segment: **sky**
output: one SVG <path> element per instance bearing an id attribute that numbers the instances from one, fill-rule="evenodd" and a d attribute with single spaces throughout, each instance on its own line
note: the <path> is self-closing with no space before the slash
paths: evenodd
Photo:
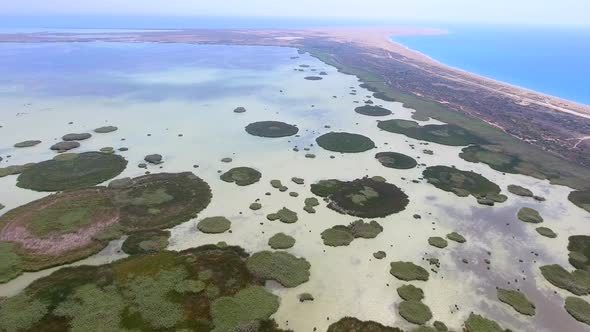
<path id="1" fill-rule="evenodd" d="M 431 21 L 453 23 L 477 23 L 563 25 L 590 25 L 590 0 L 404 0 L 245 0 L 103 0 L 95 1 L 65 0 L 0 0 L 0 16 L 103 15 L 170 16 L 227 16 L 264 17 L 293 17 L 401 21 Z"/>

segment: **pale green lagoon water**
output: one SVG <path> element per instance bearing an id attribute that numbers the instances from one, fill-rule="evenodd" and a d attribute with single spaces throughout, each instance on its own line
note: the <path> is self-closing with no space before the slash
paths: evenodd
<path id="1" fill-rule="evenodd" d="M 130 163 L 119 177 L 137 177 L 146 171 L 137 167 L 146 154 L 161 153 L 165 162 L 160 166 L 147 166 L 150 172 L 172 172 L 191 171 L 208 182 L 213 192 L 212 202 L 198 217 L 224 215 L 232 221 L 232 233 L 213 235 L 198 232 L 195 219 L 173 228 L 170 249 L 178 250 L 221 241 L 242 246 L 250 252 L 268 249 L 267 238 L 280 231 L 295 237 L 297 242 L 288 252 L 304 257 L 312 264 L 310 281 L 295 288 L 284 288 L 272 282 L 266 285 L 282 298 L 279 311 L 273 316 L 280 326 L 298 331 L 322 330 L 345 315 L 408 329 L 412 327 L 396 313 L 401 300 L 394 289 L 405 283 L 388 274 L 390 261 L 412 261 L 429 269 L 424 257 L 439 257 L 442 268 L 426 282 L 412 282 L 425 290 L 425 303 L 432 309 L 434 317 L 458 331 L 471 311 L 481 313 L 517 331 L 579 331 L 585 328 L 563 310 L 563 300 L 569 293 L 551 286 L 540 274 L 539 266 L 556 263 L 567 266 L 567 236 L 589 233 L 590 216 L 566 200 L 570 189 L 521 175 L 504 175 L 483 164 L 468 163 L 458 157 L 461 148 L 430 143 L 427 147 L 416 140 L 377 129 L 376 118 L 357 114 L 352 110 L 371 95 L 354 76 L 347 76 L 313 58 L 288 48 L 170 44 L 124 44 L 90 43 L 85 44 L 0 44 L 0 153 L 2 166 L 47 160 L 56 154 L 48 148 L 69 132 L 90 132 L 96 127 L 113 124 L 120 129 L 112 134 L 94 134 L 73 152 L 92 151 L 108 146 L 130 148 L 122 154 Z M 313 215 L 302 211 L 304 198 L 312 196 L 308 186 L 319 179 L 333 178 L 350 180 L 367 175 L 381 175 L 404 190 L 411 202 L 403 212 L 378 220 L 385 230 L 373 240 L 356 239 L 348 248 L 323 246 L 319 233 L 335 224 L 346 225 L 358 218 L 337 213 L 321 205 Z M 374 157 L 375 152 L 394 151 L 410 155 L 426 165 L 450 165 L 479 173 L 501 186 L 509 201 L 492 207 L 478 205 L 473 197 L 461 198 L 438 189 L 424 181 L 415 184 L 411 180 L 420 178 L 424 166 L 409 170 L 386 169 Z M 376 142 L 376 150 L 356 154 L 336 154 L 317 147 L 314 138 L 328 131 L 346 131 L 366 135 Z M 243 130 L 248 123 L 264 120 L 276 120 L 298 125 L 300 136 L 274 139 L 251 136 Z M 496 299 L 495 288 L 512 286 L 517 285 L 537 306 L 536 317 L 523 317 Z M 16 176 L 0 177 L 0 203 L 7 206 L 1 213 L 48 194 L 16 188 Z M 262 172 L 261 182 L 243 188 L 219 180 L 219 172 L 238 166 L 254 167 Z M 535 207 L 545 219 L 544 225 L 560 235 L 554 240 L 537 235 L 536 226 L 518 221 L 515 214 L 521 206 Z M 0 297 L 15 294 L 35 279 L 55 270 L 26 274 L 0 286 Z M 455 230 L 467 237 L 467 244 L 450 243 L 446 250 L 428 246 L 427 237 L 444 235 Z M 98 254 L 75 264 L 102 264 L 123 257 L 118 240 Z M 266 221 L 265 215 L 285 206 L 297 212 L 300 220 L 292 225 Z M 507 193 L 506 185 L 519 184 L 548 199 L 541 203 Z M 398 103 L 370 98 L 394 112 L 389 118 L 410 119 L 412 111 Z M 278 179 L 300 195 L 297 199 L 270 187 L 269 180 Z M 25 139 L 40 139 L 43 143 L 33 148 L 15 149 L 11 145 Z M 312 69 L 329 73 L 320 81 L 303 80 Z M 300 303 L 296 295 L 311 292 L 316 301 Z M 253 212 L 247 207 L 259 197 L 264 208 Z M 388 256 L 376 261 L 371 254 L 382 249 Z M 491 271 L 485 270 L 486 251 L 491 251 Z M 289 180 L 294 176 L 305 178 L 305 185 L 296 185 Z M 303 63 L 312 66 L 303 72 L 293 70 Z M 247 113 L 232 113 L 236 106 L 245 106 Z M 349 95 L 350 86 L 358 90 L 358 96 Z M 226 156 L 234 159 L 230 164 L 219 161 Z M 422 149 L 434 149 L 434 155 L 423 154 Z M 304 158 L 308 151 L 317 155 L 315 159 Z"/>

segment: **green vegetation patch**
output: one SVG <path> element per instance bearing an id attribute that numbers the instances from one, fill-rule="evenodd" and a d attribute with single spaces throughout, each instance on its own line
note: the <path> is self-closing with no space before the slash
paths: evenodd
<path id="1" fill-rule="evenodd" d="M 0 167 L 0 178 L 10 175 L 16 175 L 21 173 L 27 169 L 35 165 L 34 163 L 27 163 L 29 164 L 19 165 L 12 165 L 5 167 Z"/>
<path id="2" fill-rule="evenodd" d="M 429 279 L 429 274 L 427 270 L 411 262 L 396 261 L 390 264 L 391 267 L 390 272 L 393 276 L 400 280 L 409 281 L 417 280 L 426 281 Z"/>
<path id="3" fill-rule="evenodd" d="M 590 191 L 572 191 L 568 196 L 568 200 L 570 201 L 577 206 L 589 212 L 590 212 Z"/>
<path id="4" fill-rule="evenodd" d="M 466 241 L 466 239 L 460 234 L 456 232 L 452 232 L 446 235 L 447 239 L 460 243 L 465 243 Z"/>
<path id="5" fill-rule="evenodd" d="M 575 235 L 568 238 L 569 261 L 571 265 L 579 269 L 585 270 L 590 272 L 590 235 Z"/>
<path id="6" fill-rule="evenodd" d="M 122 251 L 130 255 L 144 254 L 161 251 L 167 247 L 169 243 L 170 232 L 166 230 L 154 230 L 152 231 L 139 232 L 129 235 L 122 245 Z"/>
<path id="7" fill-rule="evenodd" d="M 231 221 L 225 217 L 221 216 L 213 216 L 215 217 L 210 217 L 202 219 L 197 225 L 197 227 L 201 232 L 215 234 L 219 233 L 223 233 L 229 230 L 231 226 Z"/>
<path id="8" fill-rule="evenodd" d="M 17 295 L 1 300 L 0 311 L 0 331 L 19 331 L 23 330 L 38 331 L 50 329 L 57 331 L 120 331 L 124 330 L 145 331 L 163 330 L 178 331 L 185 329 L 200 331 L 222 331 L 255 321 L 256 331 L 279 331 L 273 321 L 267 318 L 277 310 L 279 303 L 278 298 L 261 287 L 262 281 L 250 273 L 245 262 L 247 254 L 238 247 L 208 245 L 179 252 L 163 251 L 149 254 L 132 256 L 106 265 L 67 267 L 35 281 Z"/>
<path id="9" fill-rule="evenodd" d="M 505 303 L 511 306 L 515 310 L 520 313 L 524 315 L 533 316 L 535 315 L 535 305 L 528 300 L 526 296 L 522 293 L 516 290 L 497 288 L 497 296 L 500 301 Z"/>
<path id="10" fill-rule="evenodd" d="M 341 213 L 364 218 L 384 217 L 404 210 L 409 202 L 408 196 L 402 190 L 396 186 L 382 181 L 378 181 L 374 178 L 364 177 L 364 178 L 346 182 L 337 180 L 323 180 L 311 185 L 311 191 L 316 195 L 327 198 L 329 202 L 328 207 L 336 211 Z"/>
<path id="11" fill-rule="evenodd" d="M 267 219 L 272 221 L 277 220 L 279 220 L 284 223 L 294 223 L 298 221 L 298 218 L 297 213 L 285 207 L 282 208 L 275 213 L 272 213 L 268 215 L 267 214 Z"/>
<path id="12" fill-rule="evenodd" d="M 428 242 L 430 245 L 439 248 L 446 248 L 448 245 L 448 241 L 441 237 L 429 237 Z"/>
<path id="13" fill-rule="evenodd" d="M 247 167 L 237 167 L 231 169 L 220 176 L 220 179 L 226 182 L 234 183 L 239 186 L 245 186 L 250 185 L 259 181 L 261 177 L 261 173 L 253 168 Z"/>
<path id="14" fill-rule="evenodd" d="M 394 133 L 401 134 L 415 139 L 453 146 L 464 146 L 472 144 L 479 144 L 487 142 L 484 139 L 458 126 L 446 124 L 440 125 L 433 124 L 422 126 L 416 121 L 397 119 L 393 119 L 391 120 L 381 121 L 378 123 L 378 127 L 383 130 Z"/>
<path id="15" fill-rule="evenodd" d="M 265 289 L 264 287 L 258 286 L 253 286 L 244 289 L 232 296 L 218 298 L 212 303 L 211 312 L 213 323 L 215 327 L 212 331 L 219 332 L 231 331 L 243 325 L 254 321 L 267 319 L 279 309 L 279 298 Z"/>
<path id="16" fill-rule="evenodd" d="M 565 308 L 568 313 L 577 320 L 586 324 L 590 326 L 590 303 L 586 302 L 584 299 L 575 297 L 567 297 L 565 301 Z"/>
<path id="17" fill-rule="evenodd" d="M 254 254 L 246 260 L 246 264 L 249 271 L 257 277 L 267 280 L 275 280 L 285 287 L 295 287 L 309 280 L 310 273 L 309 271 L 311 266 L 308 261 L 303 258 L 299 258 L 286 252 L 280 251 L 273 252 L 269 251 L 262 251 Z"/>
<path id="18" fill-rule="evenodd" d="M 369 105 L 365 105 L 363 106 L 357 107 L 355 108 L 355 112 L 363 115 L 372 116 L 385 116 L 390 115 L 393 113 L 391 111 L 385 108 L 378 106 Z"/>
<path id="19" fill-rule="evenodd" d="M 432 319 L 432 313 L 428 306 L 423 303 L 419 301 L 410 300 L 401 302 L 399 306 L 399 313 L 403 318 L 409 322 L 414 324 L 421 325 Z"/>
<path id="20" fill-rule="evenodd" d="M 115 126 L 103 126 L 95 129 L 94 128 L 94 132 L 97 133 L 108 133 L 113 132 L 119 129 Z"/>
<path id="21" fill-rule="evenodd" d="M 342 132 L 329 132 L 317 138 L 316 141 L 319 146 L 329 151 L 345 153 L 357 153 L 366 151 L 375 148 L 375 143 L 369 138 L 365 136 L 357 134 Z"/>
<path id="22" fill-rule="evenodd" d="M 269 246 L 273 249 L 287 249 L 293 247 L 295 244 L 296 240 L 292 237 L 283 233 L 278 233 L 274 235 L 268 240 L 268 242 Z"/>
<path id="23" fill-rule="evenodd" d="M 420 301 L 424 299 L 424 293 L 422 289 L 409 284 L 397 288 L 397 292 L 398 294 L 403 300 L 408 301 Z"/>
<path id="24" fill-rule="evenodd" d="M 417 166 L 417 161 L 413 158 L 403 154 L 394 152 L 380 152 L 375 155 L 375 158 L 384 166 L 389 168 L 400 169 L 409 169 L 413 168 Z"/>
<path id="25" fill-rule="evenodd" d="M 352 317 L 345 317 L 332 324 L 328 327 L 327 332 L 392 332 L 401 332 L 404 331 L 398 328 L 385 326 L 377 322 L 373 321 L 362 321 L 356 318 Z"/>
<path id="26" fill-rule="evenodd" d="M 537 233 L 538 233 L 543 236 L 550 238 L 556 238 L 557 236 L 557 235 L 552 229 L 545 227 L 539 227 L 537 228 L 536 229 Z"/>
<path id="27" fill-rule="evenodd" d="M 527 197 L 533 197 L 533 192 L 530 190 L 521 186 L 510 184 L 507 188 L 510 193 L 520 196 Z"/>
<path id="28" fill-rule="evenodd" d="M 275 121 L 262 121 L 260 122 L 255 122 L 250 124 L 245 127 L 246 132 L 252 135 L 262 137 L 274 138 L 291 136 L 296 134 L 299 130 L 296 126 L 288 124 L 283 122 Z"/>
<path id="29" fill-rule="evenodd" d="M 190 172 L 181 173 L 164 173 L 152 174 L 134 178 L 130 186 L 115 190 L 113 200 L 120 208 L 120 224 L 129 232 L 162 229 L 169 228 L 192 219 L 210 203 L 212 195 L 209 185 L 204 181 Z"/>
<path id="30" fill-rule="evenodd" d="M 517 215 L 518 219 L 524 222 L 533 223 L 539 223 L 543 222 L 543 219 L 539 213 L 539 212 L 534 209 L 526 207 L 522 207 L 518 212 Z"/>
<path id="31" fill-rule="evenodd" d="M 41 141 L 39 140 L 28 140 L 20 142 L 14 144 L 14 147 L 17 148 L 22 148 L 35 146 L 41 143 Z"/>
<path id="32" fill-rule="evenodd" d="M 27 168 L 20 174 L 17 180 L 17 186 L 38 191 L 61 191 L 61 190 L 82 188 L 96 185 L 112 178 L 118 175 L 125 169 L 127 162 L 123 157 L 114 154 L 97 152 L 86 152 L 76 155 L 76 158 L 61 159 L 61 158 L 44 161 Z"/>
<path id="33" fill-rule="evenodd" d="M 505 330 L 496 322 L 474 313 L 471 313 L 467 320 L 465 322 L 465 332 L 505 332 Z"/>
<path id="34" fill-rule="evenodd" d="M 498 185 L 490 181 L 481 175 L 470 171 L 465 171 L 450 167 L 444 166 L 432 166 L 427 168 L 423 171 L 423 175 L 429 183 L 442 190 L 453 193 L 461 197 L 472 195 L 478 199 L 487 198 L 492 200 L 492 202 L 502 201 L 504 197 L 498 197 L 501 190 Z"/>
<path id="35" fill-rule="evenodd" d="M 325 230 L 321 233 L 321 237 L 325 245 L 336 247 L 339 246 L 346 246 L 350 244 L 354 240 L 354 236 L 348 227 L 340 225 L 331 227 Z"/>
<path id="36" fill-rule="evenodd" d="M 590 272 L 579 269 L 570 272 L 566 270 L 558 264 L 551 265 L 547 265 L 540 267 L 541 272 L 545 279 L 555 286 L 559 288 L 567 290 L 576 295 L 581 296 L 590 294 Z"/>
<path id="37" fill-rule="evenodd" d="M 4 283 L 19 276 L 22 272 L 22 261 L 21 257 L 14 252 L 15 244 L 11 242 L 0 242 L 0 283 Z"/>

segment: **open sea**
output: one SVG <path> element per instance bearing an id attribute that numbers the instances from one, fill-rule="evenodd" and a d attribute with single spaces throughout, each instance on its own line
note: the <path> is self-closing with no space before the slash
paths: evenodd
<path id="1" fill-rule="evenodd" d="M 509 27 L 495 26 L 456 26 L 445 28 L 449 34 L 422 36 L 396 36 L 394 40 L 444 63 L 464 70 L 523 87 L 590 105 L 590 28 Z"/>

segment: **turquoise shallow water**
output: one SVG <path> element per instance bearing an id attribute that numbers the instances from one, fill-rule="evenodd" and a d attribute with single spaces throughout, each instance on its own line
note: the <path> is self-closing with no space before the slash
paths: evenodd
<path id="1" fill-rule="evenodd" d="M 495 79 L 538 91 L 590 105 L 590 28 L 503 27 L 499 26 L 456 26 L 454 27 L 443 27 L 450 33 L 442 35 L 420 36 L 396 36 L 394 40 L 446 64 Z"/>

